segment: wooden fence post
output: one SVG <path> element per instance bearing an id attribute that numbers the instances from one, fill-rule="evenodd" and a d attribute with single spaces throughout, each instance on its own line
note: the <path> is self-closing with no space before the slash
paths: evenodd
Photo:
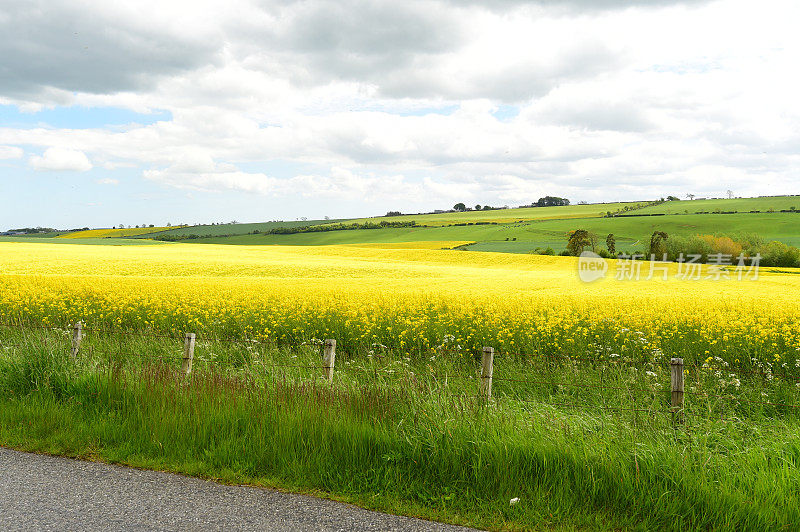
<path id="1" fill-rule="evenodd" d="M 493 363 L 494 349 L 491 347 L 483 347 L 482 354 L 481 381 L 481 393 L 486 396 L 487 400 L 491 398 L 492 379 L 493 371 Z"/>
<path id="2" fill-rule="evenodd" d="M 76 358 L 79 352 L 82 338 L 82 322 L 78 321 L 73 327 L 72 345 L 71 352 L 71 356 L 74 360 Z"/>
<path id="3" fill-rule="evenodd" d="M 327 380 L 332 382 L 334 372 L 335 360 L 336 340 L 332 339 L 328 339 L 324 341 L 323 363 L 323 367 L 325 370 L 325 377 Z"/>
<path id="4" fill-rule="evenodd" d="M 684 405 L 684 362 L 682 358 L 672 358 L 670 362 L 671 372 L 671 409 L 673 417 L 673 421 L 680 424 L 684 423 L 684 417 L 683 413 Z"/>
<path id="5" fill-rule="evenodd" d="M 185 333 L 184 350 L 184 355 L 182 367 L 182 371 L 187 375 L 191 372 L 192 368 L 194 353 L 195 341 L 196 337 L 195 333 Z"/>

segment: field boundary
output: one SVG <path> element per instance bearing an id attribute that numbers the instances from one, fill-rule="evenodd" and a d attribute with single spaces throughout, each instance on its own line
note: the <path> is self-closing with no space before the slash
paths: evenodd
<path id="1" fill-rule="evenodd" d="M 145 355 L 133 353 L 118 353 L 171 363 L 180 363 L 180 372 L 187 377 L 193 372 L 195 346 L 198 341 L 222 342 L 240 344 L 261 344 L 277 346 L 277 342 L 242 338 L 198 337 L 196 333 L 186 332 L 182 336 L 142 331 L 125 331 L 114 329 L 84 327 L 80 321 L 68 327 L 0 323 L 0 327 L 20 329 L 34 329 L 70 332 L 70 358 L 77 360 L 82 351 L 81 346 L 88 333 L 108 334 L 167 340 L 182 341 L 182 350 L 176 349 L 176 355 Z M 596 390 L 615 392 L 631 391 L 635 388 L 603 384 L 572 382 L 558 382 L 552 379 L 527 379 L 495 374 L 495 357 L 534 358 L 576 364 L 595 365 L 601 361 L 585 357 L 507 352 L 496 352 L 493 347 L 485 346 L 480 353 L 480 370 L 474 395 L 458 394 L 463 397 L 472 397 L 487 403 L 498 399 L 492 395 L 493 382 L 580 389 L 589 388 Z M 698 364 L 685 364 L 683 358 L 673 358 L 668 362 L 650 364 L 670 369 L 669 406 L 662 410 L 637 406 L 634 399 L 632 406 L 591 405 L 576 403 L 558 403 L 539 401 L 551 406 L 582 408 L 595 408 L 603 410 L 641 412 L 670 415 L 674 425 L 683 425 L 686 420 L 686 396 L 711 399 L 738 399 L 732 394 L 712 394 L 686 390 L 685 379 L 692 369 L 696 374 L 711 368 Z M 332 384 L 334 380 L 337 342 L 334 338 L 300 343 L 281 343 L 280 347 L 296 348 L 317 346 L 321 352 L 321 364 L 267 364 L 271 368 L 285 368 L 322 370 L 324 379 Z M 767 380 L 781 378 L 800 387 L 800 378 L 760 371 L 728 368 L 724 371 L 737 375 L 760 376 Z M 800 404 L 748 400 L 744 402 L 783 409 L 800 409 Z M 216 360 L 203 360 L 211 366 L 222 366 L 233 363 Z M 24 346 L 0 341 L 0 348 L 19 347 Z M 616 360 L 621 364 L 636 364 L 639 362 Z M 449 376 L 448 379 L 466 379 L 460 376 Z M 535 400 L 516 398 L 524 403 Z"/>

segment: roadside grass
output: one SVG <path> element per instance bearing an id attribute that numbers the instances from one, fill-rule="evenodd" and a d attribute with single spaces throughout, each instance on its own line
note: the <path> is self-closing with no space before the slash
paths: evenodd
<path id="1" fill-rule="evenodd" d="M 338 353 L 334 384 L 322 380 L 319 346 L 278 347 L 267 344 L 198 338 L 192 376 L 180 375 L 181 340 L 111 333 L 87 338 L 76 361 L 69 358 L 70 332 L 11 328 L 0 330 L 0 443 L 27 450 L 96 459 L 223 480 L 316 493 L 376 509 L 492 529 L 685 530 L 744 530 L 795 529 L 800 523 L 800 438 L 797 409 L 771 407 L 746 401 L 769 389 L 771 396 L 793 397 L 794 381 L 743 377 L 735 394 L 727 393 L 715 371 L 688 377 L 687 386 L 707 392 L 687 398 L 686 425 L 674 426 L 668 412 L 670 371 L 661 364 L 636 361 L 548 361 L 499 355 L 495 365 L 494 400 L 479 400 L 478 360 L 452 350 L 403 358 L 378 346 L 368 351 Z"/>

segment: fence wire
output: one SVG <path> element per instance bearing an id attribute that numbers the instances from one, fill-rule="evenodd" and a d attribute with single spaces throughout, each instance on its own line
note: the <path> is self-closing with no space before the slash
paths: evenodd
<path id="1" fill-rule="evenodd" d="M 644 394 L 667 394 L 671 390 L 610 385 L 599 383 L 595 384 L 528 379 L 493 375 L 489 377 L 479 375 L 472 376 L 403 371 L 399 369 L 356 367 L 350 367 L 351 371 L 361 372 L 375 381 L 382 377 L 429 378 L 440 383 L 454 381 L 467 382 L 474 386 L 480 385 L 487 377 L 493 381 L 540 386 L 558 386 L 566 388 L 623 391 Z M 499 351 L 493 354 L 499 359 L 524 357 L 567 362 L 587 362 L 594 370 L 598 364 L 647 365 L 661 367 L 669 367 L 673 364 L 669 362 L 637 361 L 632 359 L 614 358 L 599 359 L 567 355 L 507 352 Z M 322 343 L 312 342 L 292 343 L 270 338 L 255 339 L 249 338 L 224 338 L 213 336 L 195 336 L 195 343 L 210 343 L 239 344 L 245 347 L 266 345 L 274 347 L 322 349 Z M 201 356 L 192 358 L 195 365 L 211 366 L 248 367 L 258 366 L 264 369 L 331 369 L 327 366 L 303 364 L 277 364 L 264 360 L 231 360 L 209 359 Z M 741 375 L 758 375 L 769 378 L 795 382 L 800 380 L 783 372 L 761 371 L 728 367 L 717 368 L 695 363 L 681 366 L 685 371 L 694 370 L 697 376 L 706 375 L 710 372 L 720 372 Z M 502 397 L 517 401 L 569 408 L 592 408 L 606 410 L 675 414 L 675 408 L 665 409 L 642 408 L 579 403 L 553 403 L 534 398 Z M 98 327 L 82 327 L 82 340 L 89 332 L 116 336 L 154 338 L 162 340 L 185 340 L 186 336 Z M 800 405 L 747 399 L 731 394 L 714 394 L 683 390 L 683 394 L 695 397 L 736 401 L 742 404 L 752 404 L 784 408 L 799 409 Z M 118 358 L 122 357 L 178 363 L 186 359 L 183 353 L 177 352 L 173 355 L 151 355 L 140 353 L 118 351 L 105 354 Z M 0 322 L 0 327 L 29 330 L 76 332 L 75 325 L 55 326 Z M 463 399 L 481 398 L 486 399 L 486 395 L 481 393 L 476 394 L 445 392 L 440 388 L 431 392 Z M 29 347 L 37 341 L 25 338 L 23 343 L 8 343 L 0 340 L 0 347 L 5 349 Z M 341 354 L 370 348 L 375 346 L 354 344 L 349 346 L 338 345 Z M 381 360 L 390 358 L 380 354 L 374 354 L 375 359 Z M 51 340 L 44 336 L 39 342 L 47 345 Z M 103 356 L 90 347 L 88 351 L 94 355 Z M 4 363 L 17 364 L 9 359 L 4 359 Z M 66 343 L 69 337 L 58 338 Z M 738 418 L 719 418 L 734 420 Z"/>

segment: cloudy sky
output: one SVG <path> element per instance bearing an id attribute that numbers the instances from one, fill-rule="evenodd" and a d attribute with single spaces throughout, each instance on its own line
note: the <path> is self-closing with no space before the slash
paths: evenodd
<path id="1" fill-rule="evenodd" d="M 264 220 L 378 215 L 390 210 L 417 212 L 464 203 L 520 206 L 548 193 L 588 202 L 655 198 L 669 194 L 707 196 L 800 193 L 800 3 L 795 0 L 543 0 L 403 1 L 249 0 L 206 1 L 0 0 L 0 229 L 29 225 L 65 227 Z"/>

